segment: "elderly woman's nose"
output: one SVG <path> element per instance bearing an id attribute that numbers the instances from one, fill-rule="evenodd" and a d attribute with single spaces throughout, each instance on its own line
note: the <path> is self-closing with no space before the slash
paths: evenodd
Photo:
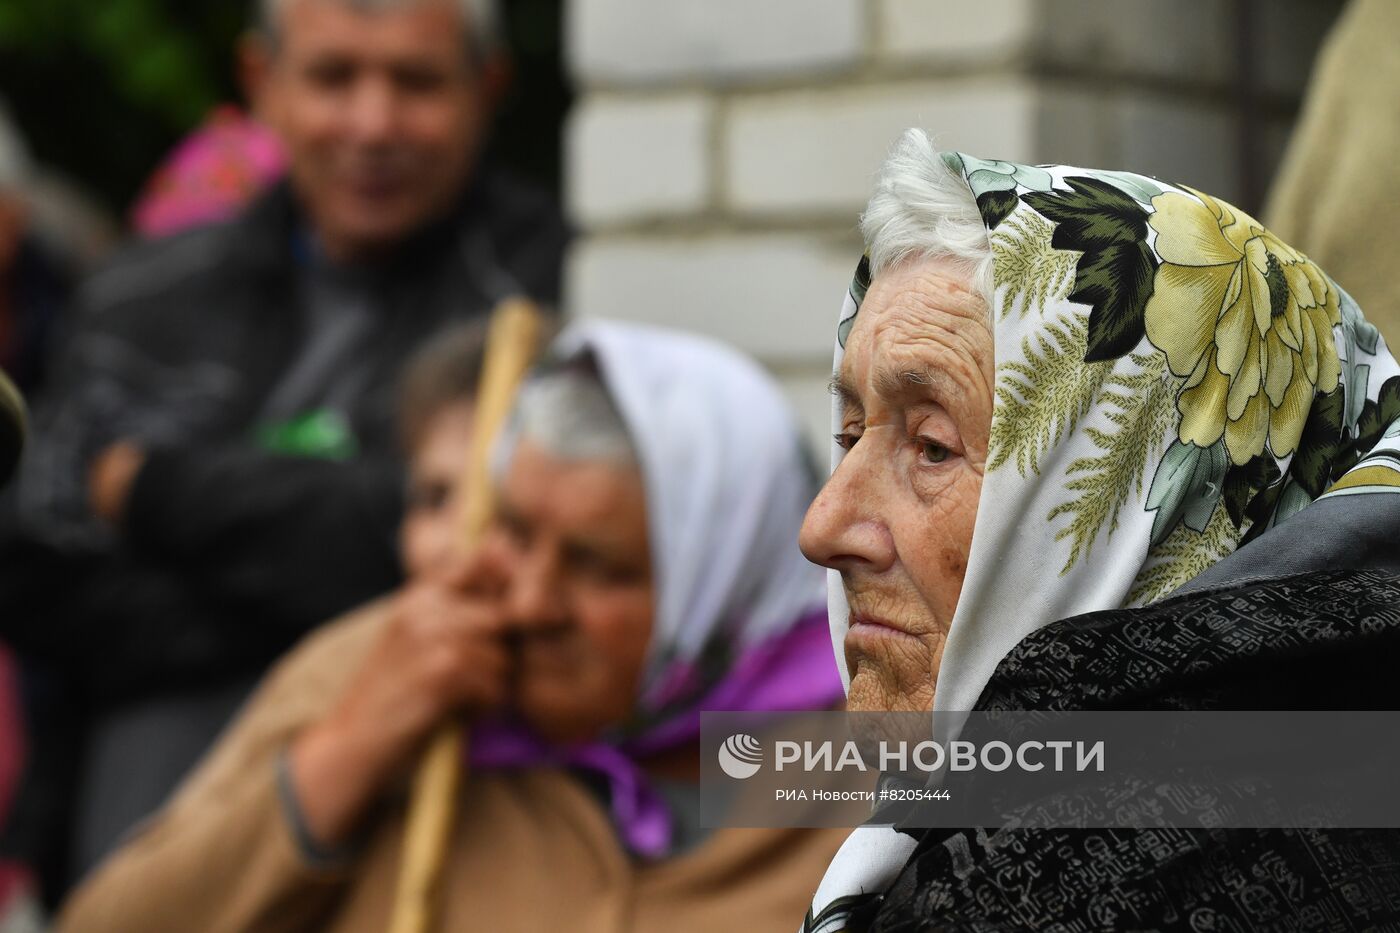
<path id="1" fill-rule="evenodd" d="M 805 556 L 813 562 L 842 572 L 862 571 L 878 573 L 891 567 L 895 556 L 893 541 L 886 523 L 879 514 L 878 501 L 857 471 L 854 457 L 848 457 L 834 473 L 809 508 L 800 532 L 799 545 Z"/>
<path id="2" fill-rule="evenodd" d="M 545 625 L 559 621 L 563 614 L 563 602 L 560 585 L 558 560 L 552 555 L 535 550 L 521 555 L 520 559 L 512 569 L 507 601 L 510 617 L 519 626 Z"/>

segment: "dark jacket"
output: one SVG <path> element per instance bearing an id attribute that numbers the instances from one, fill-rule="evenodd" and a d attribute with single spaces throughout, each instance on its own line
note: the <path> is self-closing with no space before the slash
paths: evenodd
<path id="1" fill-rule="evenodd" d="M 268 401 L 311 344 L 305 294 L 309 255 L 295 202 L 286 186 L 275 188 L 235 221 L 133 248 L 87 284 L 36 414 L 33 442 L 16 485 L 17 515 L 0 550 L 0 638 L 80 679 L 98 702 L 256 672 L 314 625 L 395 586 L 400 577 L 394 538 L 401 510 L 402 473 L 394 442 L 394 387 L 404 360 L 432 334 L 453 322 L 484 315 L 502 298 L 518 290 L 548 305 L 556 302 L 566 230 L 553 205 L 541 195 L 488 171 L 449 217 L 414 235 L 391 260 L 356 281 L 373 307 L 372 330 L 355 344 L 353 392 L 337 391 L 347 435 L 334 457 L 291 455 L 256 439 L 267 431 Z M 86 502 L 87 466 L 107 444 L 126 437 L 151 451 L 131 490 L 122 533 L 115 535 L 92 520 Z M 299 390 L 313 408 L 320 388 L 314 381 Z"/>
<path id="2" fill-rule="evenodd" d="M 1028 636 L 1001 661 L 978 703 L 979 710 L 1396 710 L 1395 671 L 1400 664 L 1400 551 L 1394 545 L 1400 522 L 1400 495 L 1357 495 L 1321 499 L 1207 571 L 1173 597 L 1147 607 L 1098 612 L 1059 621 Z M 1400 930 L 1400 829 L 1334 829 L 1323 823 L 1303 829 L 1022 829 L 908 830 L 920 843 L 887 893 L 862 899 L 846 929 L 854 933 L 1008 930 L 1114 931 L 1119 930 Z M 1161 798 L 1165 784 L 1151 771 L 1152 778 L 1115 798 L 1126 809 Z"/>

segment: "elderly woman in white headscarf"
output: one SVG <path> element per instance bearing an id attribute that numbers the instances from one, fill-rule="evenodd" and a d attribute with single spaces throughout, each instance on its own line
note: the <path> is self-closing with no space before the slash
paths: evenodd
<path id="1" fill-rule="evenodd" d="M 520 393 L 507 438 L 497 452 L 498 515 L 479 550 L 464 556 L 455 545 L 455 484 L 472 437 L 467 353 L 444 360 L 458 390 L 420 404 L 409 428 L 413 479 L 403 544 L 412 582 L 402 593 L 318 633 L 280 664 L 221 742 L 161 813 L 78 890 L 58 925 L 66 931 L 384 931 L 404 832 L 402 778 L 425 737 L 444 716 L 462 716 L 471 754 L 444 870 L 442 929 L 623 931 L 790 930 L 841 839 L 833 830 L 706 830 L 699 822 L 699 711 L 821 709 L 840 703 L 841 685 L 830 655 L 820 570 L 802 559 L 795 537 L 815 486 L 792 413 L 772 380 L 753 363 L 712 342 L 665 331 L 593 322 L 566 331 Z"/>
<path id="2" fill-rule="evenodd" d="M 834 472 L 807 515 L 801 547 L 829 570 L 833 632 L 853 710 L 1388 709 L 1400 639 L 1400 368 L 1350 297 L 1309 260 L 1231 205 L 1198 191 L 1127 173 L 990 161 L 936 150 L 925 133 L 909 130 L 892 151 L 862 221 L 867 250 L 840 317 L 836 359 Z M 1379 928 L 1400 922 L 1393 881 L 1400 864 L 1395 832 L 900 831 L 873 826 L 856 830 L 828 871 L 807 918 L 806 930 L 1225 929 Z"/>

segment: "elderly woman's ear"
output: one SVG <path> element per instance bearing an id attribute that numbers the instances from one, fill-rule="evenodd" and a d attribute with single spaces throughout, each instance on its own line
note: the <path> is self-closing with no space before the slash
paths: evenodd
<path id="1" fill-rule="evenodd" d="M 942 650 L 957 604 L 968 560 L 986 460 L 992 408 L 993 353 L 986 302 L 974 290 L 964 266 L 948 259 L 909 257 L 876 275 L 847 339 L 843 361 L 832 385 L 842 412 L 837 440 L 846 454 L 809 511 L 800 539 L 807 558 L 840 572 L 850 611 L 850 626 L 843 646 L 852 680 L 848 703 L 852 709 L 930 709 Z"/>

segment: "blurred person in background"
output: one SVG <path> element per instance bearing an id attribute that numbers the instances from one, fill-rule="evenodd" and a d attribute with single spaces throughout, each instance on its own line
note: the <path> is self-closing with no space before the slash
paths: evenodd
<path id="1" fill-rule="evenodd" d="M 841 686 L 830 651 L 821 571 L 801 558 L 795 536 L 815 486 L 794 416 L 774 382 L 752 362 L 715 343 L 667 331 L 597 322 L 567 330 L 523 389 L 494 459 L 498 514 L 476 553 L 463 553 L 457 488 L 472 444 L 471 393 L 481 345 L 473 334 L 450 337 L 418 359 L 406 383 L 405 432 L 411 452 L 412 493 L 401 540 L 411 580 L 401 591 L 315 633 L 274 670 L 228 733 L 161 812 L 78 889 L 58 923 L 64 931 L 381 931 L 388 923 L 404 827 L 403 777 L 435 724 L 455 713 L 465 721 L 470 759 L 444 869 L 442 929 L 790 930 L 844 831 L 707 829 L 699 825 L 699 710 L 827 709 L 840 702 Z"/>
<path id="2" fill-rule="evenodd" d="M 132 231 L 147 237 L 163 237 L 187 229 L 235 217 L 251 201 L 284 175 L 287 161 L 280 141 L 274 132 L 234 105 L 220 105 L 196 129 L 180 140 L 149 178 L 131 211 Z"/>
<path id="3" fill-rule="evenodd" d="M 507 70 L 492 0 L 263 0 L 259 28 L 244 47 L 244 72 L 256 116 L 278 134 L 289 160 L 288 176 L 232 221 L 136 246 L 87 283 L 36 415 L 35 434 L 16 488 L 17 532 L 0 545 L 0 634 L 75 693 L 96 714 L 86 743 L 71 862 L 81 872 L 158 803 L 210 741 L 268 663 L 317 623 L 390 589 L 402 578 L 394 542 L 403 499 L 389 387 L 408 355 L 449 321 L 481 316 L 509 294 L 555 302 L 566 231 L 553 203 L 478 159 Z M 68 811 L 59 772 L 26 779 L 59 819 Z M 66 835 L 35 812 L 25 832 L 34 845 L 52 847 Z"/>
<path id="4" fill-rule="evenodd" d="M 0 486 L 17 464 L 25 416 L 20 391 L 35 393 L 44 383 L 52 344 L 79 275 L 105 253 L 112 240 L 112 225 L 77 188 L 32 158 L 22 134 L 0 102 Z M 72 770 L 64 760 L 51 757 L 55 749 L 37 736 L 53 723 L 66 721 L 69 703 L 41 677 L 28 676 L 8 645 L 0 639 L 0 828 L 0 931 L 37 929 L 40 914 L 34 900 L 38 885 L 35 875 L 50 867 L 29 841 L 43 837 L 42 822 L 33 817 L 69 803 L 49 796 L 43 786 L 20 793 L 22 776 L 29 770 Z M 0 518 L 0 534 L 7 525 Z"/>
<path id="5" fill-rule="evenodd" d="M 17 668 L 9 652 L 0 647 L 0 820 L 6 819 L 13 804 L 25 755 L 23 719 L 19 699 Z M 0 856 L 0 931 L 7 933 L 38 933 L 42 928 L 42 913 L 36 899 L 35 880 L 29 866 L 20 861 Z M 18 461 L 24 442 L 27 417 L 22 396 L 0 368 L 0 489 L 7 483 Z"/>
<path id="6" fill-rule="evenodd" d="M 33 162 L 21 133 L 0 101 L 0 368 L 25 392 L 34 393 L 42 382 L 50 346 L 61 314 L 70 300 L 76 280 L 110 246 L 111 226 L 73 187 Z"/>
<path id="7" fill-rule="evenodd" d="M 1392 347 L 1400 344 L 1400 277 L 1393 260 L 1397 236 L 1395 212 L 1400 205 L 1400 170 L 1396 169 L 1395 154 L 1400 148 L 1400 27 L 1400 5 L 1390 0 L 1352 0 L 1328 37 L 1317 58 L 1304 106 L 1264 213 L 1273 230 L 1328 268 L 1367 312 Z"/>

